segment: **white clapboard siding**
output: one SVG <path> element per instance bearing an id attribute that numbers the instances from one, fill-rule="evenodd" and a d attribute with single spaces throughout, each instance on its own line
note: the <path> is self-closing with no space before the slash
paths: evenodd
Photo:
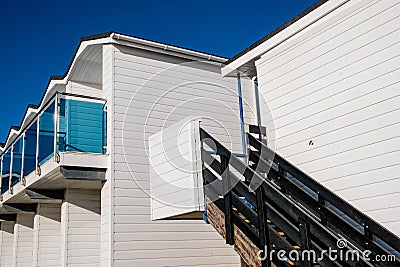
<path id="1" fill-rule="evenodd" d="M 152 220 L 165 219 L 180 215 L 187 215 L 196 212 L 204 212 L 204 196 L 202 174 L 201 166 L 200 135 L 199 129 L 200 121 L 188 117 L 149 137 L 150 181 L 151 211 L 151 216 Z"/>
<path id="2" fill-rule="evenodd" d="M 262 97 L 268 100 L 268 106 L 263 106 L 263 122 L 270 132 L 270 145 L 291 162 L 376 220 L 382 223 L 395 233 L 400 234 L 399 218 L 393 214 L 400 214 L 400 175 L 399 119 L 400 97 L 399 91 L 400 81 L 400 2 L 392 0 L 382 1 L 350 1 L 321 20 L 265 53 L 256 63 L 260 90 Z"/>
<path id="3" fill-rule="evenodd" d="M 114 55 L 114 91 L 113 130 L 114 196 L 113 201 L 114 211 L 114 266 L 144 265 L 149 266 L 240 266 L 240 260 L 237 254 L 230 248 L 213 228 L 201 220 L 191 221 L 152 221 L 151 215 L 149 157 L 148 159 L 149 137 L 158 132 L 189 116 L 201 120 L 201 126 L 214 135 L 235 152 L 242 153 L 237 88 L 236 78 L 221 78 L 220 66 L 207 63 L 194 63 L 175 57 L 132 49 L 116 47 Z M 247 123 L 254 123 L 254 116 L 251 112 L 254 102 L 251 81 L 245 79 L 242 84 L 243 95 L 249 100 L 245 105 L 245 119 Z"/>
<path id="4" fill-rule="evenodd" d="M 0 231 L 1 236 L 0 241 L 1 239 L 1 248 L 0 266 L 6 266 L 11 267 L 13 264 L 13 255 L 14 233 L 14 228 L 15 222 L 9 221 L 4 221 L 2 222 L 1 223 L 1 233 Z"/>
<path id="5" fill-rule="evenodd" d="M 17 219 L 14 230 L 15 234 L 15 240 L 16 244 L 14 244 L 15 249 L 15 253 L 14 258 L 17 266 L 26 267 L 31 267 L 32 265 L 34 237 L 34 213 L 21 213 L 17 215 Z"/>
<path id="6" fill-rule="evenodd" d="M 61 225 L 61 204 L 46 204 L 42 203 L 38 205 L 34 220 L 34 266 L 61 266 L 61 244 L 62 240 Z"/>
<path id="7" fill-rule="evenodd" d="M 62 231 L 65 236 L 63 249 L 65 254 L 64 259 L 65 266 L 77 267 L 89 264 L 96 266 L 100 265 L 101 237 L 101 224 L 100 205 L 101 203 L 100 190 L 66 189 L 65 195 L 65 199 L 62 205 Z"/>
<path id="8" fill-rule="evenodd" d="M 104 94 L 102 91 L 102 86 L 98 84 L 94 84 L 81 82 L 75 82 L 69 81 L 67 87 L 66 86 L 68 94 L 69 93 L 89 96 L 102 98 Z"/>

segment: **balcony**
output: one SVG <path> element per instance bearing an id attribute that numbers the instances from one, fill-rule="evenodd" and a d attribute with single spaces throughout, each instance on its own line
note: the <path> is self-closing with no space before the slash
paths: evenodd
<path id="1" fill-rule="evenodd" d="M 106 123 L 105 100 L 64 93 L 56 93 L 31 119 L 29 123 L 24 123 L 18 134 L 9 137 L 9 141 L 1 155 L 1 165 L 0 169 L 1 179 L 1 197 L 4 201 L 16 196 L 26 188 L 51 189 L 61 189 L 71 187 L 99 187 L 104 178 L 104 174 L 107 167 L 106 154 Z"/>

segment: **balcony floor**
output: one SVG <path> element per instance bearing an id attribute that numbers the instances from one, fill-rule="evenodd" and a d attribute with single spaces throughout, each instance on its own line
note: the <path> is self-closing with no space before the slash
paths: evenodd
<path id="1" fill-rule="evenodd" d="M 52 157 L 40 167 L 41 175 L 39 176 L 34 172 L 26 176 L 26 184 L 25 186 L 20 182 L 12 187 L 12 192 L 9 190 L 3 194 L 2 204 L 13 203 L 38 203 L 38 200 L 32 200 L 26 193 L 26 189 L 60 190 L 69 188 L 90 189 L 101 189 L 102 185 L 105 180 L 105 174 L 107 167 L 107 155 L 90 153 L 64 152 L 60 154 L 60 161 L 58 164 Z M 41 200 L 40 203 L 54 203 L 54 200 Z M 0 213 L 3 213 L 1 209 L 0 208 Z"/>

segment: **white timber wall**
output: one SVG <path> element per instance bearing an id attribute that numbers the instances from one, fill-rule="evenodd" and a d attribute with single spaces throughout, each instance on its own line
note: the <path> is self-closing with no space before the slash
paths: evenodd
<path id="1" fill-rule="evenodd" d="M 399 95 L 400 81 L 400 2 L 394 0 L 364 1 L 351 1 L 294 36 L 268 51 L 256 62 L 260 92 L 268 103 L 273 122 L 266 117 L 267 107 L 263 107 L 263 120 L 270 133 L 274 132 L 275 136 L 270 142 L 275 144 L 276 151 L 301 169 L 395 233 L 400 235 L 400 146 L 400 99 Z"/>
<path id="2" fill-rule="evenodd" d="M 52 266 L 57 267 L 61 266 L 61 246 L 62 242 L 61 227 L 61 204 L 48 204 L 40 203 L 37 208 L 37 212 L 34 219 L 34 246 L 33 255 L 34 257 L 33 262 L 34 262 L 33 266 Z"/>
<path id="3" fill-rule="evenodd" d="M 1 233 L 0 231 L 1 236 L 0 240 L 1 240 L 1 248 L 0 266 L 9 267 L 13 265 L 13 255 L 14 233 L 14 228 L 15 222 L 11 221 L 5 221 L 1 222 Z"/>
<path id="4" fill-rule="evenodd" d="M 14 256 L 14 262 L 15 262 L 14 266 L 23 267 L 23 266 L 30 267 L 32 266 L 33 251 L 34 237 L 34 213 L 19 213 L 17 217 L 16 223 L 14 227 L 14 249 L 15 247 Z"/>
<path id="5" fill-rule="evenodd" d="M 61 223 L 62 227 L 61 231 L 63 236 L 63 266 L 77 267 L 82 266 L 99 266 L 100 264 L 101 227 L 100 204 L 100 190 L 66 189 L 65 192 L 65 199 L 62 204 Z"/>
<path id="6" fill-rule="evenodd" d="M 70 93 L 74 94 L 83 95 L 102 98 L 103 96 L 101 85 L 89 83 L 81 82 L 75 82 L 69 81 L 67 87 L 67 92 Z"/>
<path id="7" fill-rule="evenodd" d="M 177 57 L 116 46 L 114 54 L 114 109 L 113 114 L 114 122 L 114 180 L 114 260 L 115 266 L 145 265 L 149 267 L 170 266 L 240 266 L 239 256 L 225 242 L 213 228 L 201 220 L 167 221 L 152 221 L 149 191 L 149 176 L 148 141 L 149 136 L 188 116 L 202 117 L 202 126 L 236 153 L 242 153 L 236 78 L 221 79 L 220 66 L 206 63 L 192 63 Z M 244 80 L 243 85 L 243 93 L 250 102 L 253 98 L 251 85 Z M 245 120 L 254 121 L 247 111 Z"/>

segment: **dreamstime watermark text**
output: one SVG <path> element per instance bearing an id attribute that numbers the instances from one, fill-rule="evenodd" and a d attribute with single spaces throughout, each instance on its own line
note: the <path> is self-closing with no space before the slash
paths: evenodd
<path id="1" fill-rule="evenodd" d="M 361 251 L 359 250 L 348 248 L 346 239 L 339 239 L 337 242 L 337 248 L 333 248 L 329 247 L 327 250 L 323 250 L 319 253 L 313 250 L 300 250 L 294 249 L 289 251 L 285 250 L 270 250 L 266 247 L 262 250 L 259 251 L 258 256 L 260 260 L 271 259 L 275 257 L 280 261 L 289 261 L 293 262 L 306 261 L 315 261 L 320 262 L 326 259 L 333 261 L 356 262 L 354 261 L 375 262 L 396 262 L 396 255 L 372 255 L 372 251 L 368 250 Z"/>

